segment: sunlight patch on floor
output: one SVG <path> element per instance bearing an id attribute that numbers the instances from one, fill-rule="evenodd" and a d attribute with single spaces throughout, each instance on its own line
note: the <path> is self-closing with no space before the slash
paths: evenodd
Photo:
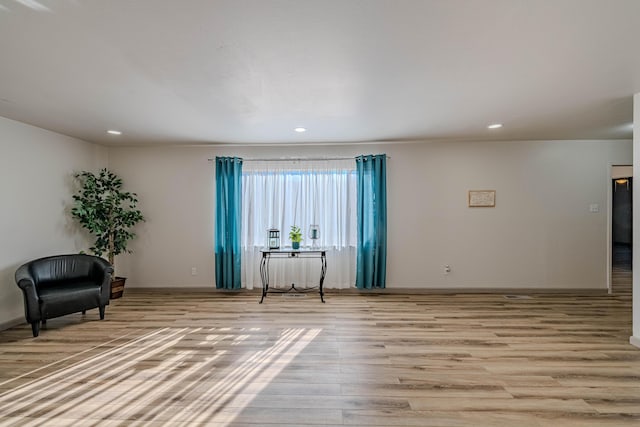
<path id="1" fill-rule="evenodd" d="M 82 420 L 84 425 L 99 424 L 107 420 L 126 421 L 128 425 L 192 423 L 214 422 L 224 425 L 233 421 L 251 401 L 259 393 L 320 333 L 322 329 L 291 328 L 283 330 L 274 342 L 268 343 L 260 328 L 243 329 L 223 328 L 163 328 L 63 368 L 41 377 L 37 377 L 37 370 L 17 377 L 14 381 L 21 384 L 14 389 L 0 394 L 0 425 L 38 426 L 65 421 L 73 422 Z M 243 393 L 250 384 L 251 393 Z M 248 346 L 246 351 L 241 350 L 243 345 Z"/>

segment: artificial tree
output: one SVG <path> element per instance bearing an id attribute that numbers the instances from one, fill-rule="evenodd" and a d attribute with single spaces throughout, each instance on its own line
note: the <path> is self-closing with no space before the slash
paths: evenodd
<path id="1" fill-rule="evenodd" d="M 101 256 L 106 253 L 109 263 L 115 268 L 115 256 L 125 252 L 132 252 L 127 247 L 128 242 L 136 236 L 131 230 L 138 223 L 145 220 L 143 214 L 137 207 L 138 200 L 136 193 L 122 191 L 123 180 L 112 172 L 104 168 L 97 174 L 85 171 L 79 173 L 75 175 L 81 186 L 77 193 L 73 197 L 75 202 L 71 212 L 73 217 L 96 238 L 95 243 L 90 249 L 95 255 Z M 116 276 L 114 272 L 114 280 Z"/>

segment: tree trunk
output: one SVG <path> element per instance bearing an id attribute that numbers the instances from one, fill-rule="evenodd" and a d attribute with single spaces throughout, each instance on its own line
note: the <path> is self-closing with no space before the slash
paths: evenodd
<path id="1" fill-rule="evenodd" d="M 112 279 L 115 279 L 116 275 L 115 270 L 115 266 L 114 245 L 114 233 L 109 233 L 108 254 L 108 260 L 111 265 L 114 269 L 114 271 Z"/>

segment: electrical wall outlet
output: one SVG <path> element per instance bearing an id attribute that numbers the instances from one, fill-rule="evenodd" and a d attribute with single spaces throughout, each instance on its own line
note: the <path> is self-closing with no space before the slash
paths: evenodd
<path id="1" fill-rule="evenodd" d="M 192 276 L 196 276 L 197 274 L 197 269 L 196 267 L 192 267 L 191 270 L 191 274 Z"/>
<path id="2" fill-rule="evenodd" d="M 443 270 L 444 274 L 449 274 L 451 272 L 451 268 L 450 265 L 445 265 Z"/>

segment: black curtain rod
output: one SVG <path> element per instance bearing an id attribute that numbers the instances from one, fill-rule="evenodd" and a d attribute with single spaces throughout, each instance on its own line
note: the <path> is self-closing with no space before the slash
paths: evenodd
<path id="1" fill-rule="evenodd" d="M 342 157 L 320 158 L 255 158 L 243 159 L 244 162 L 261 161 L 268 161 L 266 162 L 273 161 L 320 161 L 343 160 L 355 160 L 358 156 L 353 157 Z M 209 158 L 208 161 L 214 161 L 214 158 Z M 386 156 L 387 160 L 391 158 L 390 156 Z"/>

